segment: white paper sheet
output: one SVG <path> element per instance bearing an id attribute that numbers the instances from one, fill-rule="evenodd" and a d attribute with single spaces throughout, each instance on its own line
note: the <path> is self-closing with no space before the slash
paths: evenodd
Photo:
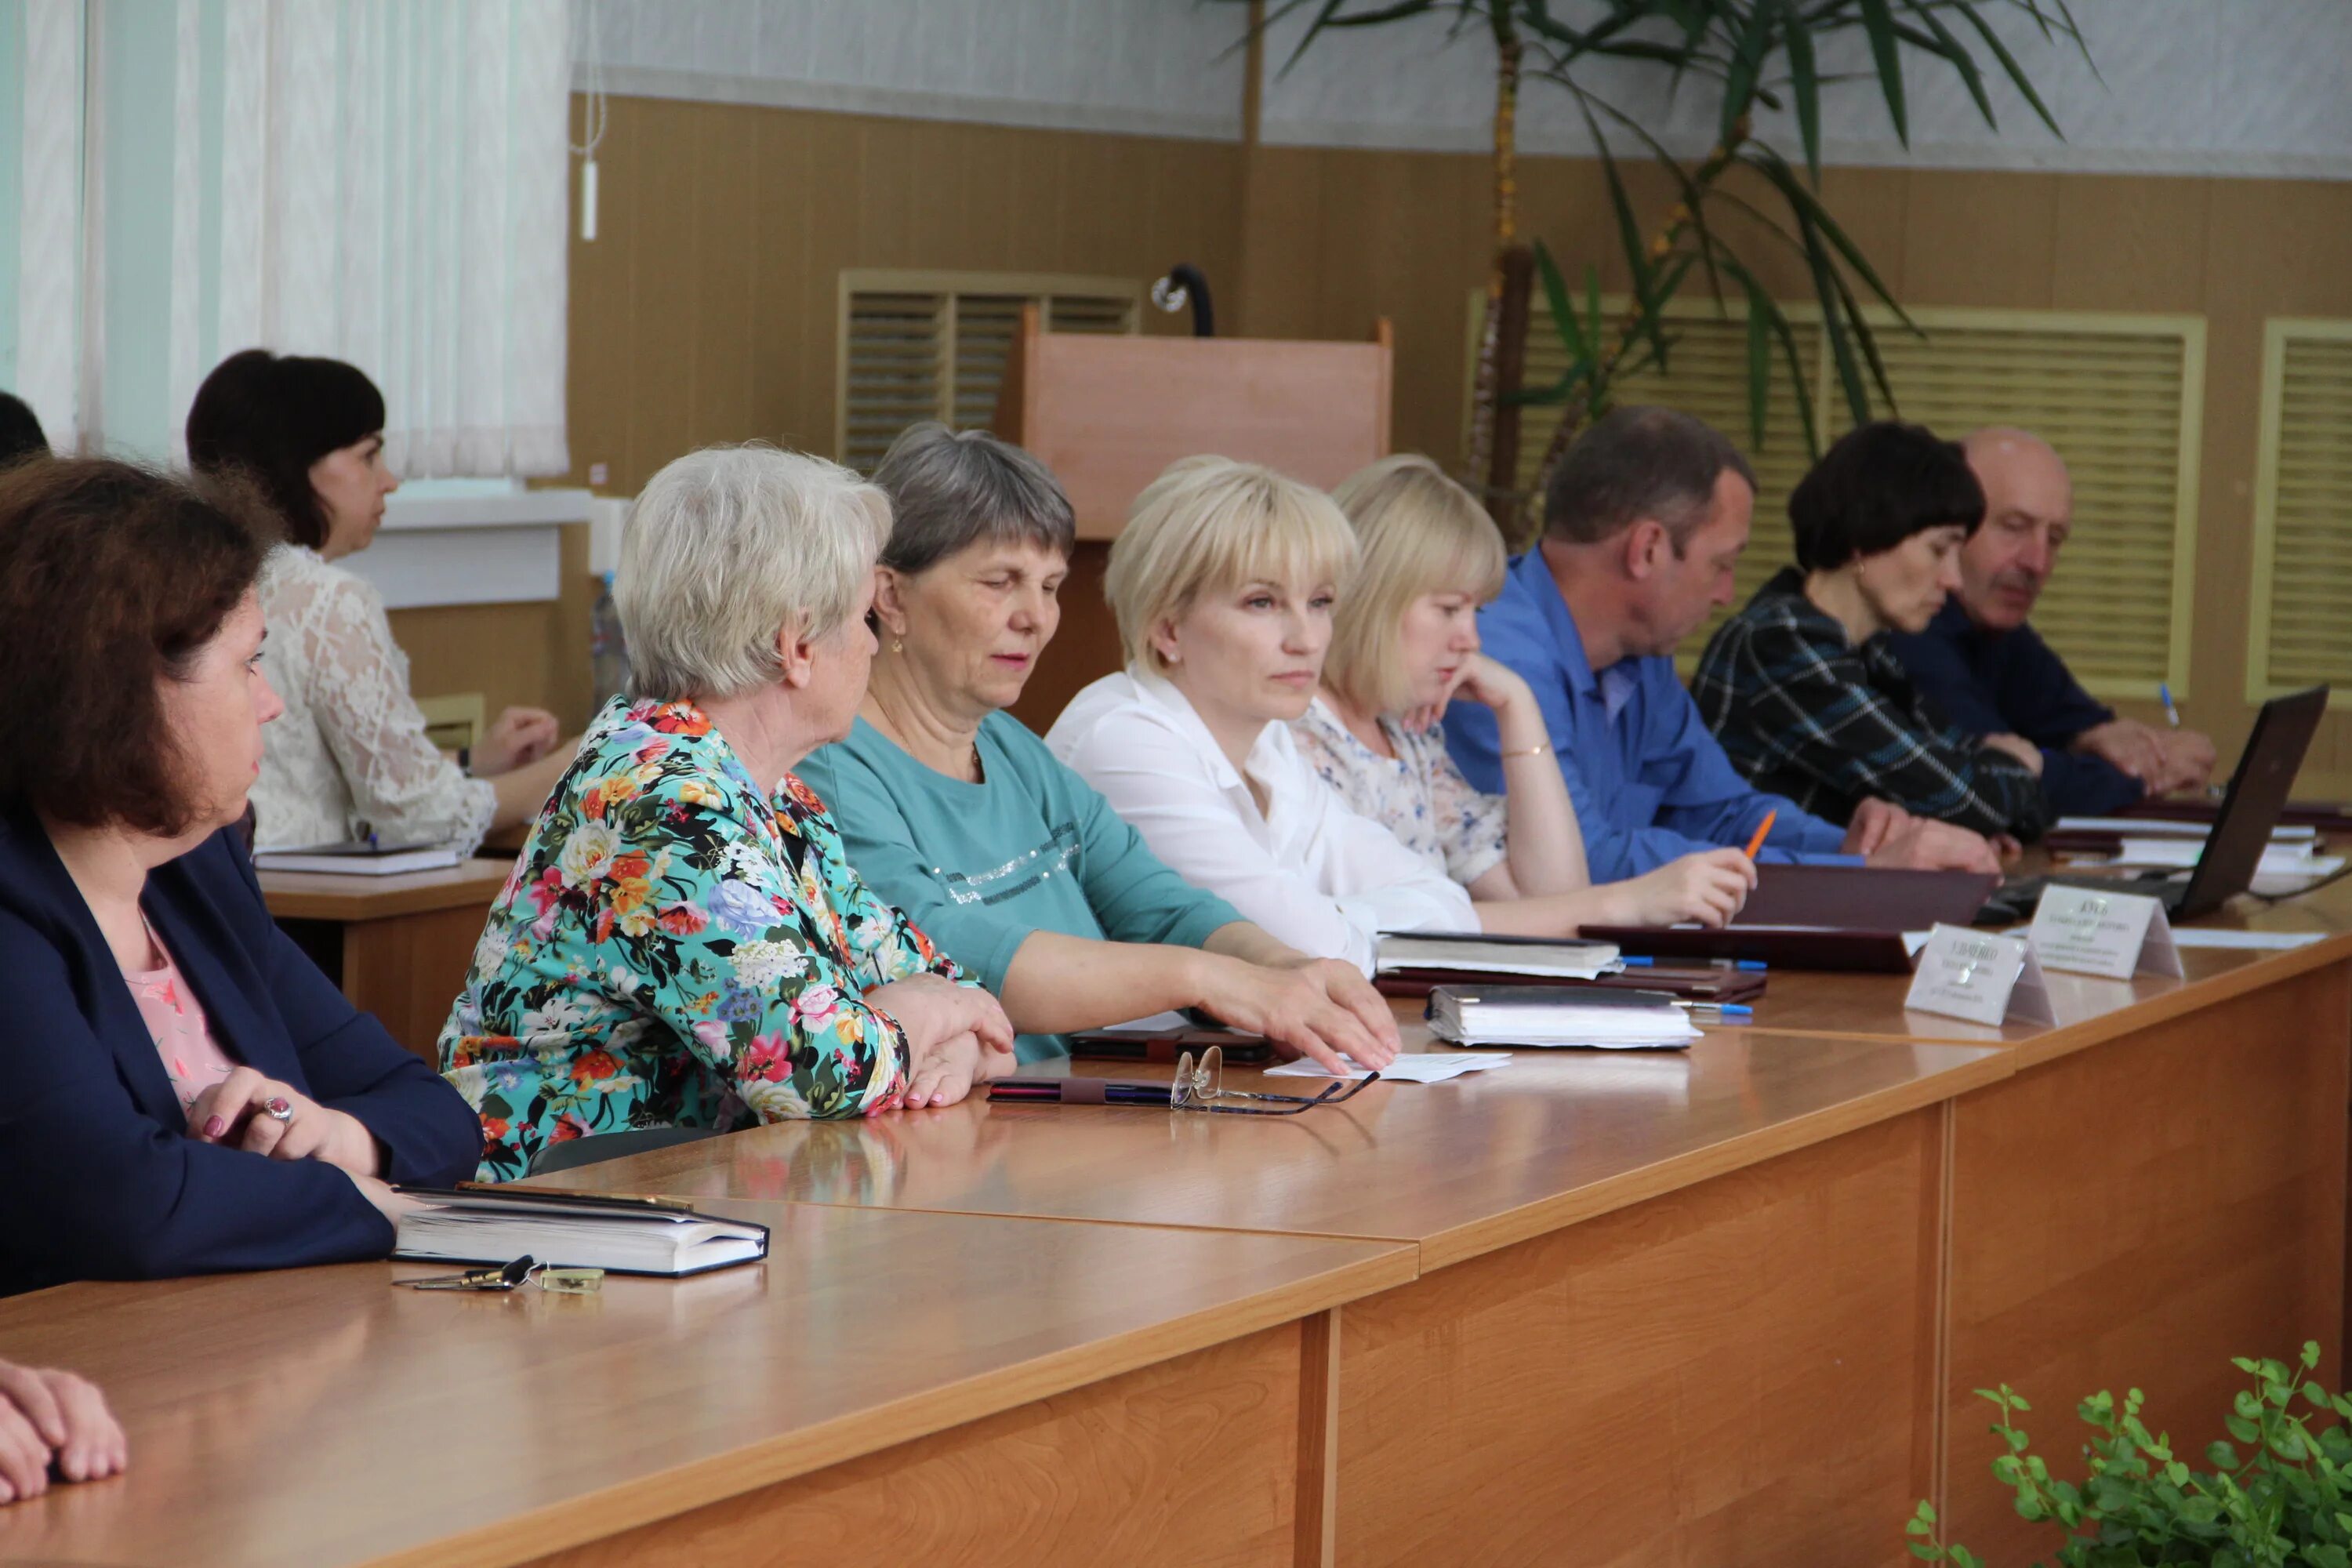
<path id="1" fill-rule="evenodd" d="M 1507 1052 L 1479 1052 L 1451 1050 L 1444 1053 L 1401 1054 L 1390 1068 L 1381 1070 L 1381 1080 L 1425 1083 L 1441 1081 L 1475 1071 L 1486 1070 L 1508 1065 L 1512 1058 Z M 1339 1077 L 1314 1060 L 1304 1058 L 1265 1069 L 1265 1077 L 1288 1076 L 1320 1079 Z M 1366 1078 L 1370 1072 L 1349 1058 L 1343 1058 L 1350 1069 L 1344 1075 L 1350 1079 Z"/>
<path id="2" fill-rule="evenodd" d="M 2175 946 L 2181 949 L 2262 951 L 2290 951 L 2322 940 L 2326 933 L 2266 931 L 2182 927 L 2173 930 Z"/>
<path id="3" fill-rule="evenodd" d="M 2118 866 L 2182 868 L 2194 868 L 2206 848 L 2202 839 L 2142 838 L 2123 839 L 2121 851 L 2107 863 Z M 2343 866 L 2343 858 L 2314 854 L 2310 844 L 2273 844 L 2265 847 L 2258 869 L 2259 875 L 2315 877 L 2330 874 Z"/>

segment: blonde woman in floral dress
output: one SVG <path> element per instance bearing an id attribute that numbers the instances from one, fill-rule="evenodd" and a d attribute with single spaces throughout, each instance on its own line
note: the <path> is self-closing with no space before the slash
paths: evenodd
<path id="1" fill-rule="evenodd" d="M 497 903 L 440 1043 L 445 1073 L 478 1110 L 486 1136 L 482 1180 L 519 1177 L 547 1144 L 624 1129 L 669 1125 L 710 1128 L 949 1103 L 1012 1066 L 1013 1030 L 1000 1006 L 856 876 L 826 806 L 789 771 L 811 751 L 846 733 L 862 699 L 875 644 L 867 621 L 889 510 L 880 492 L 834 464 L 761 447 L 698 451 L 669 465 L 645 488 L 629 521 L 614 594 L 631 646 L 632 691 L 602 711 L 541 815 Z"/>

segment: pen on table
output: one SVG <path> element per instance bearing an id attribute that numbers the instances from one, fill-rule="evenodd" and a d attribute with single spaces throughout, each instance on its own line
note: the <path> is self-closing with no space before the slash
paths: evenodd
<path id="1" fill-rule="evenodd" d="M 1777 808 L 1768 811 L 1747 847 L 1745 853 L 1749 859 L 1753 860 L 1764 845 L 1777 819 Z"/>
<path id="2" fill-rule="evenodd" d="M 1001 1079 L 990 1085 L 989 1099 L 1057 1103 L 1090 1103 L 1121 1105 L 1154 1105 L 1165 1108 L 1171 1102 L 1171 1085 L 1145 1082 L 1082 1079 Z"/>
<path id="3" fill-rule="evenodd" d="M 1714 958 L 1700 962 L 1713 968 L 1750 972 L 1764 972 L 1769 968 L 1766 961 L 1748 959 Z M 1619 962 L 1626 967 L 1643 967 L 1654 965 L 1658 962 L 1654 956 L 1639 955 L 1621 955 Z"/>
<path id="4" fill-rule="evenodd" d="M 1746 1005 L 1695 1000 L 1677 1000 L 1675 1005 L 1691 1012 L 1712 1012 L 1723 1019 L 1753 1017 L 1754 1008 Z"/>
<path id="5" fill-rule="evenodd" d="M 2158 697 L 2169 727 L 2176 730 L 2181 728 L 2181 719 L 2169 690 L 2168 682 L 2159 683 Z"/>

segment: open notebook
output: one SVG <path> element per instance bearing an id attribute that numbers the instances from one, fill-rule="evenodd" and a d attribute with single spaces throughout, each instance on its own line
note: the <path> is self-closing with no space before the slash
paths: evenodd
<path id="1" fill-rule="evenodd" d="M 762 1226 L 718 1218 L 662 1201 L 541 1192 L 403 1188 L 401 1193 L 432 1205 L 404 1215 L 398 1223 L 395 1258 L 501 1264 L 527 1255 L 548 1266 L 677 1277 L 759 1260 L 767 1255 L 770 1231 Z"/>

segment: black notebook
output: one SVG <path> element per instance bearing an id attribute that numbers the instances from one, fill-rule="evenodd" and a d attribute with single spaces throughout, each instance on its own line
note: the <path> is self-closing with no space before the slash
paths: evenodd
<path id="1" fill-rule="evenodd" d="M 679 1277 L 761 1259 L 767 1255 L 770 1230 L 764 1226 L 702 1215 L 682 1205 L 659 1201 L 553 1192 L 401 1188 L 402 1194 L 430 1205 L 400 1218 L 394 1257 L 403 1259 L 491 1264 L 528 1256 L 551 1267 L 599 1268 L 614 1272 Z"/>

